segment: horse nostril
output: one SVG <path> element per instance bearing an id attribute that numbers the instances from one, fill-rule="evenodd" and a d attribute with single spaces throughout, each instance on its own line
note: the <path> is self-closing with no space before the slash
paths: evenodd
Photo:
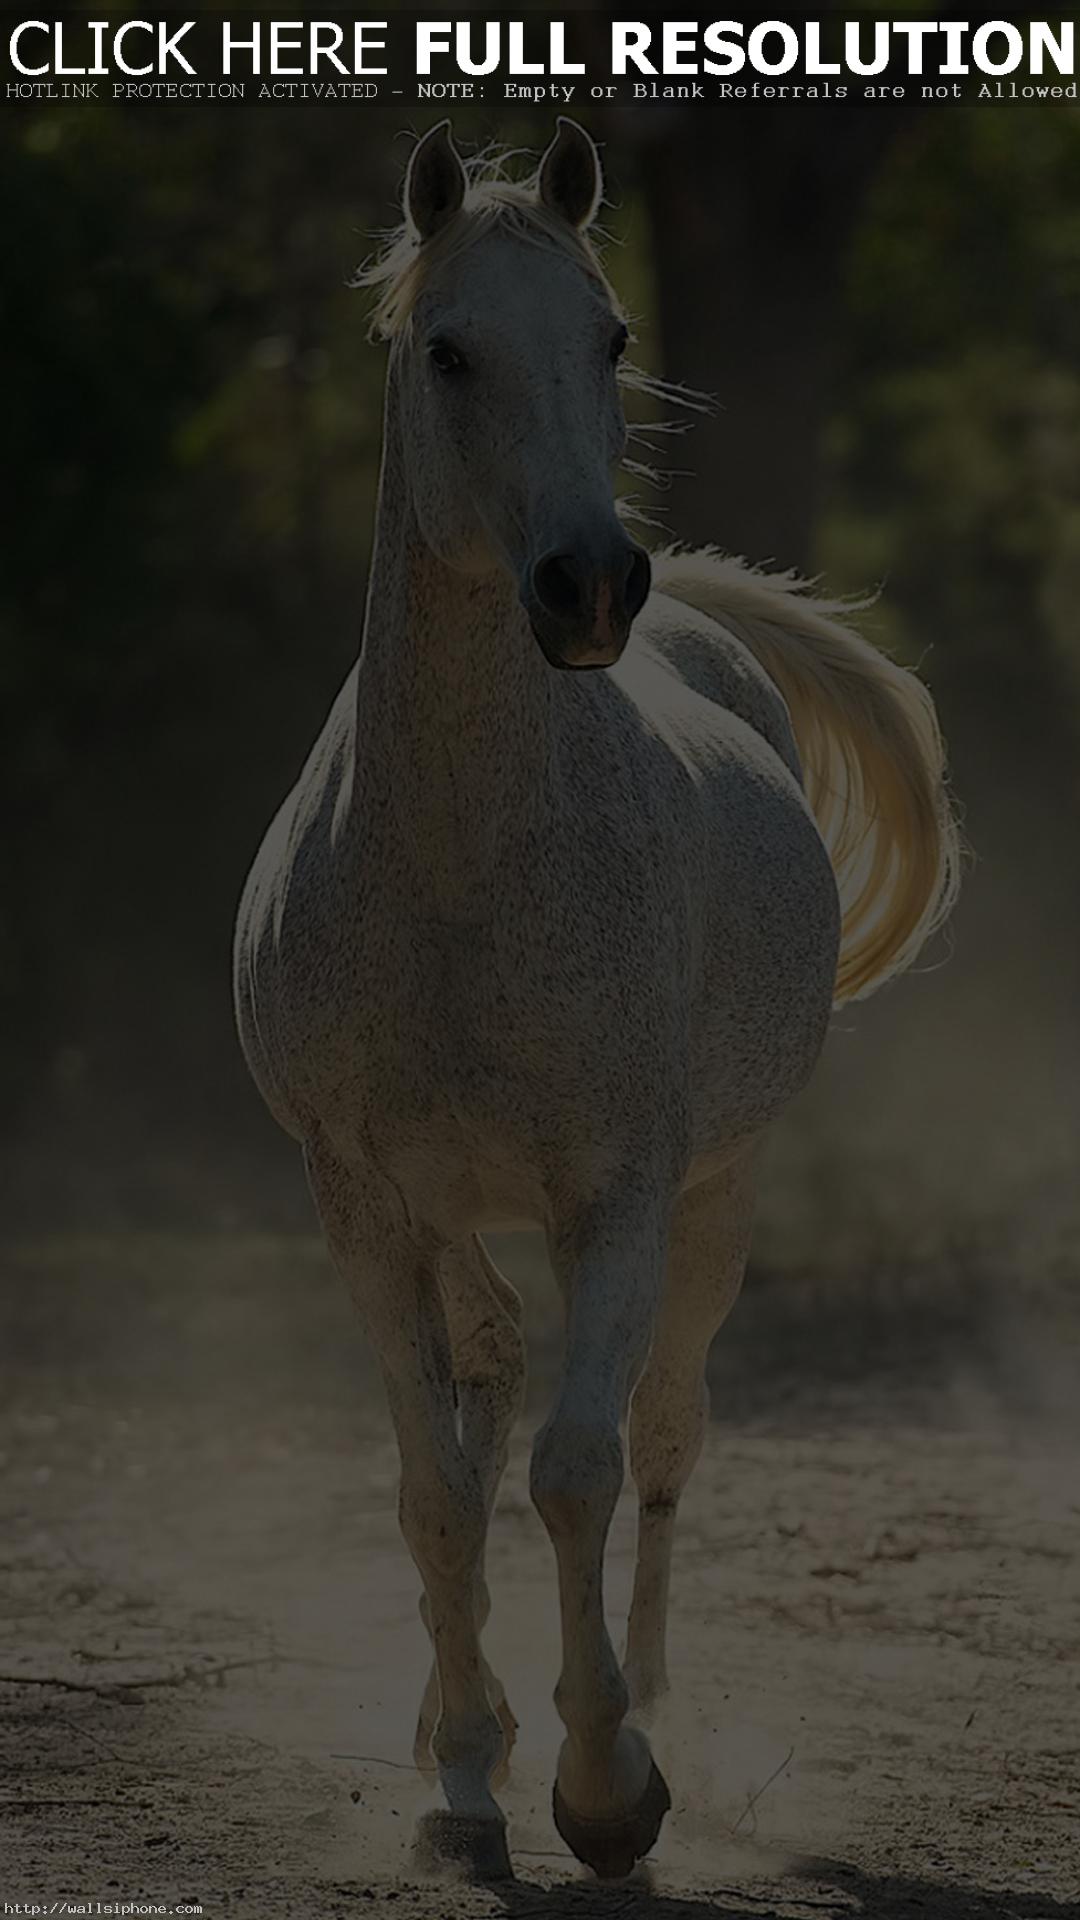
<path id="1" fill-rule="evenodd" d="M 624 600 L 627 616 L 632 621 L 640 611 L 648 596 L 651 584 L 651 563 L 647 554 L 642 548 L 634 546 L 632 550 L 624 584 Z"/>
<path id="2" fill-rule="evenodd" d="M 548 612 L 563 617 L 580 614 L 584 606 L 584 586 L 578 561 L 570 554 L 551 553 L 547 555 L 536 564 L 533 573 L 533 589 L 539 601 Z"/>

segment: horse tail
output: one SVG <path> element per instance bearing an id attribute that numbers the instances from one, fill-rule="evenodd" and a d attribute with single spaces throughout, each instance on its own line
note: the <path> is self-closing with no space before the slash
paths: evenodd
<path id="1" fill-rule="evenodd" d="M 955 903 L 959 883 L 960 839 L 946 784 L 944 750 L 933 701 L 921 681 L 882 654 L 852 627 L 849 616 L 863 604 L 818 599 L 794 573 L 769 575 L 709 549 L 654 555 L 654 590 L 692 606 L 717 622 L 749 648 L 787 702 L 803 772 L 804 788 L 835 871 L 842 916 L 835 1003 L 864 997 L 910 964 Z"/>

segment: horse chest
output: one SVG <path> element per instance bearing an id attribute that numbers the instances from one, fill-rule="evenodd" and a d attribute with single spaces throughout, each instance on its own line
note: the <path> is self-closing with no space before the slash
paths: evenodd
<path id="1" fill-rule="evenodd" d="M 641 1105 L 640 1126 L 654 1126 L 660 1062 L 648 1059 L 658 1037 L 633 981 L 630 955 L 624 969 L 603 966 L 588 940 L 546 939 L 519 904 L 518 911 L 449 920 L 412 912 L 358 916 L 327 952 L 321 1017 L 307 1027 L 297 1068 L 305 1077 L 307 1102 L 341 1143 L 364 1154 L 404 1190 L 442 1196 L 448 1217 L 490 1220 L 535 1217 L 551 1170 L 567 1156 L 567 1132 L 593 1116 L 597 1138 L 616 1140 Z M 314 997 L 308 984 L 303 995 L 310 1010 Z"/>

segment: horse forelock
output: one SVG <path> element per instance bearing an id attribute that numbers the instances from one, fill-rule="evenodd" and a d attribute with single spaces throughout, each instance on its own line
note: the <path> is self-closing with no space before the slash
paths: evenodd
<path id="1" fill-rule="evenodd" d="M 392 342 L 406 334 L 419 297 L 437 273 L 495 229 L 573 260 L 600 289 L 619 315 L 622 307 L 606 276 L 593 240 L 548 209 L 538 196 L 535 178 L 521 183 L 506 177 L 504 157 L 487 155 L 468 164 L 468 184 L 462 208 L 431 238 L 422 242 L 406 221 L 387 235 L 379 252 L 356 272 L 352 285 L 379 291 L 371 321 L 371 333 Z"/>

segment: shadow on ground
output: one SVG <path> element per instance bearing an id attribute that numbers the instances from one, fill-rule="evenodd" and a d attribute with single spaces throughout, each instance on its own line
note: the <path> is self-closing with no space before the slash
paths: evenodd
<path id="1" fill-rule="evenodd" d="M 790 1866 L 781 1888 L 752 1892 L 734 1885 L 680 1893 L 655 1890 L 644 1874 L 640 1880 L 603 1885 L 584 1879 L 577 1883 L 540 1886 L 517 1882 L 487 1889 L 483 1909 L 473 1906 L 478 1894 L 446 1894 L 445 1915 L 464 1911 L 506 1916 L 506 1920 L 813 1920 L 813 1916 L 859 1916 L 863 1920 L 1080 1920 L 1080 1902 L 1060 1901 L 1033 1891 L 966 1888 L 917 1877 L 870 1873 L 836 1860 L 807 1858 Z M 359 1883 L 341 1883 L 332 1890 L 341 1900 L 378 1905 L 386 1897 Z M 390 1898 L 401 1901 L 409 1914 L 411 1889 L 404 1886 Z"/>
<path id="2" fill-rule="evenodd" d="M 802 1916 L 856 1914 L 871 1920 L 1014 1920 L 1080 1920 L 1080 1902 L 1061 1902 L 1031 1891 L 985 1891 L 900 1875 L 876 1875 L 832 1859 L 808 1859 L 791 1865 L 782 1890 L 773 1899 L 764 1891 L 752 1895 L 734 1885 L 691 1894 L 667 1894 L 646 1883 L 602 1886 L 586 1882 L 540 1889 L 518 1883 L 494 1890 L 498 1907 L 512 1920 L 709 1920 L 802 1920 Z"/>

